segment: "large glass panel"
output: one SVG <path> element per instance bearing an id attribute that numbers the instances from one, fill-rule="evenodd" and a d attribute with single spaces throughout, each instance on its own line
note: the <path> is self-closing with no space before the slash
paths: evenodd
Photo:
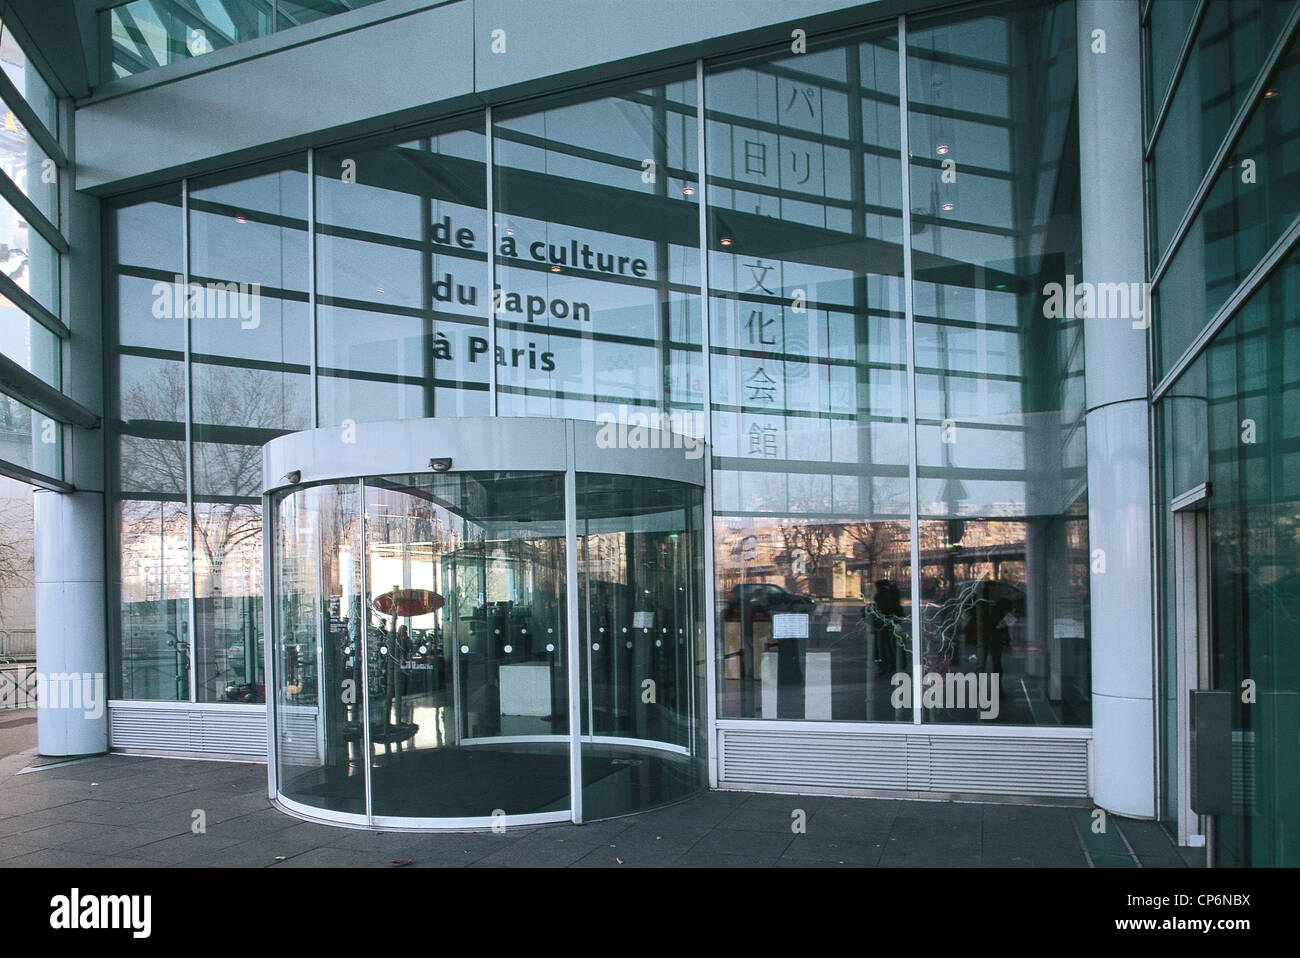
<path id="1" fill-rule="evenodd" d="M 59 226 L 58 189 L 59 170 L 53 161 L 31 136 L 13 111 L 0 98 L 0 115 L 4 116 L 0 124 L 0 168 L 54 225 Z"/>
<path id="2" fill-rule="evenodd" d="M 379 0 L 276 0 L 276 31 L 318 20 L 354 9 L 370 5 Z"/>
<path id="3" fill-rule="evenodd" d="M 489 360 L 485 153 L 482 117 L 472 121 L 343 145 L 316 153 L 319 402 L 321 425 L 403 418 L 488 415 Z"/>
<path id="4" fill-rule="evenodd" d="M 1295 3 L 1286 0 L 1213 0 L 1208 6 L 1155 145 L 1149 172 L 1152 187 L 1151 230 L 1153 262 L 1160 260 L 1224 136 L 1258 74 L 1261 63 L 1277 39 Z"/>
<path id="5" fill-rule="evenodd" d="M 0 65 L 9 79 L 53 137 L 59 137 L 57 105 L 57 96 L 38 71 L 30 62 L 11 30 L 0 26 Z"/>
<path id="6" fill-rule="evenodd" d="M 1155 0 L 1151 5 L 1148 25 L 1144 31 L 1147 44 L 1147 111 L 1148 121 L 1153 120 L 1167 90 L 1179 54 L 1184 44 L 1197 3 L 1186 0 Z"/>
<path id="7" fill-rule="evenodd" d="M 1073 114 L 1076 81 L 1075 11 L 1072 3 L 983 9 L 958 22 L 908 24 L 913 233 L 918 483 L 920 530 L 922 713 L 925 721 L 1087 726 L 1090 720 L 1082 322 L 1051 308 L 1050 284 L 1070 285 L 1081 272 L 1077 151 Z"/>
<path id="8" fill-rule="evenodd" d="M 706 736 L 701 716 L 705 714 L 703 674 L 704 622 L 700 607 L 702 494 L 699 488 L 672 482 L 624 476 L 578 474 L 577 495 L 582 736 L 583 818 L 606 818 L 674 801 L 702 787 Z"/>
<path id="9" fill-rule="evenodd" d="M 62 479 L 62 424 L 7 395 L 0 394 L 0 459 L 55 479 Z"/>
<path id="10" fill-rule="evenodd" d="M 907 379 L 897 41 L 894 27 L 858 41 L 817 47 L 802 55 L 760 59 L 710 74 L 706 80 L 714 497 L 720 717 L 737 718 L 912 720 L 911 704 L 891 702 L 895 674 L 903 673 L 910 693 L 911 654 Z"/>
<path id="11" fill-rule="evenodd" d="M 8 201 L 0 196 L 0 270 L 22 290 L 55 315 L 59 315 L 59 255 L 53 246 L 21 217 Z"/>
<path id="12" fill-rule="evenodd" d="M 61 340 L 46 327 L 38 323 L 0 293 L 0 352 L 36 376 L 58 389 L 61 383 Z"/>
<path id="13" fill-rule="evenodd" d="M 307 179 L 305 155 L 293 160 L 190 181 L 190 286 L 187 300 L 191 322 L 193 468 L 197 702 L 263 702 L 262 587 L 261 445 L 278 434 L 310 427 L 310 337 L 308 321 Z"/>
<path id="14" fill-rule="evenodd" d="M 1294 159 L 1300 136 L 1300 99 L 1293 91 L 1300 89 L 1300 42 L 1293 42 L 1265 86 L 1264 94 L 1216 176 L 1203 205 L 1187 231 L 1155 291 L 1155 335 L 1157 380 L 1171 367 L 1300 212 L 1300 172 Z"/>
<path id="15" fill-rule="evenodd" d="M 116 360 L 110 368 L 110 409 L 113 463 L 110 473 L 115 538 L 120 559 L 110 565 L 118 602 L 117 614 L 110 616 L 114 698 L 188 701 L 191 695 L 189 613 L 191 591 L 190 548 L 186 502 L 187 460 L 185 441 L 186 402 L 184 304 L 182 280 L 182 216 L 178 186 L 134 196 L 127 205 L 106 208 L 110 241 L 104 257 L 110 271 L 107 315 L 113 320 L 105 332 Z"/>
<path id="16" fill-rule="evenodd" d="M 452 475 L 390 476 L 365 481 L 365 585 L 363 602 L 372 777 L 372 808 L 374 816 L 473 818 L 564 811 L 570 808 L 563 481 L 561 473 L 469 473 Z"/>
<path id="17" fill-rule="evenodd" d="M 698 165 L 694 79 L 677 74 L 579 101 L 559 101 L 539 112 L 494 115 L 497 358 L 500 414 L 594 419 L 600 416 L 672 416 L 674 432 L 701 436 L 702 384 L 696 357 L 700 351 Z"/>
<path id="18" fill-rule="evenodd" d="M 204 54 L 273 32 L 274 0 L 237 0 L 221 3 L 189 3 L 178 0 L 134 0 L 101 12 L 101 70 L 103 80 L 127 76 Z"/>
<path id="19" fill-rule="evenodd" d="M 1209 436 L 1211 640 L 1210 687 L 1228 692 L 1232 704 L 1233 814 L 1217 817 L 1214 833 L 1216 862 L 1226 866 L 1295 866 L 1300 863 L 1300 768 L 1295 752 L 1300 733 L 1300 661 L 1295 642 L 1300 617 L 1300 255 L 1294 251 L 1211 344 L 1206 355 Z M 1254 684 L 1253 695 L 1244 693 L 1246 680 Z"/>

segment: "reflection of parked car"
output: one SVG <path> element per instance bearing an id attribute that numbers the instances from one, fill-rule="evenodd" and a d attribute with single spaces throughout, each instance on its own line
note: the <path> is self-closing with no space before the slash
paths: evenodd
<path id="1" fill-rule="evenodd" d="M 791 592 L 776 584 L 757 582 L 744 582 L 738 584 L 727 593 L 724 617 L 729 618 L 738 618 L 744 606 L 767 612 L 811 612 L 817 601 L 810 596 Z"/>

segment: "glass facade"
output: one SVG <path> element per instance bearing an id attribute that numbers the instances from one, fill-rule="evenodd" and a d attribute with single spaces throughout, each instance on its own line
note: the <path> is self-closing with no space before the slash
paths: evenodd
<path id="1" fill-rule="evenodd" d="M 9 28 L 0 21 L 0 68 L 4 73 L 0 95 L 0 356 L 18 368 L 6 381 L 0 400 L 0 472 L 41 486 L 64 489 L 64 443 L 67 436 L 66 407 L 52 402 L 46 387 L 63 390 L 64 343 L 70 332 L 63 318 L 61 287 L 62 250 L 67 248 L 60 208 L 60 192 L 70 163 L 58 144 L 60 111 L 58 96 Z"/>
<path id="2" fill-rule="evenodd" d="M 1152 334 L 1158 488 L 1156 526 L 1160 533 L 1160 818 L 1171 830 L 1209 828 L 1211 859 L 1220 865 L 1293 866 L 1300 861 L 1295 743 L 1300 732 L 1300 682 L 1293 642 L 1300 611 L 1300 432 L 1299 326 L 1300 258 L 1296 250 L 1297 174 L 1289 147 L 1297 138 L 1297 12 L 1295 3 L 1209 3 L 1148 155 L 1157 312 Z M 1223 691 L 1231 707 L 1231 808 L 1198 825 L 1180 799 L 1186 753 L 1178 749 L 1185 722 L 1180 697 L 1187 687 Z M 1149 35 L 1158 29 L 1157 3 L 1146 26 Z M 1201 165 L 1186 166 L 1187 155 L 1202 157 Z"/>
<path id="3" fill-rule="evenodd" d="M 101 73 L 103 81 L 128 76 L 204 55 L 243 42 L 368 5 L 378 0 L 214 0 L 194 4 L 179 0 L 127 0 L 99 12 Z"/>
<path id="4" fill-rule="evenodd" d="M 110 289 L 116 289 L 114 515 L 122 548 L 114 688 L 123 698 L 261 702 L 262 536 L 257 449 L 270 437 L 320 425 L 363 430 L 367 421 L 495 415 L 592 419 L 624 430 L 646 424 L 712 443 L 712 529 L 719 718 L 1088 726 L 1090 715 L 1082 322 L 1043 308 L 1044 287 L 1080 273 L 1073 4 L 984 7 L 959 20 L 910 22 L 901 64 L 898 23 L 821 40 L 802 55 L 758 55 L 664 73 L 334 145 L 114 202 Z M 629 527 L 615 556 L 657 548 Z M 984 699 L 952 702 L 934 694 L 969 683 Z"/>

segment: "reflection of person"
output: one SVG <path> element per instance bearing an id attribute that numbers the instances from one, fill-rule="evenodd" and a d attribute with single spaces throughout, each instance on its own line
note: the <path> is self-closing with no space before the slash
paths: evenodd
<path id="1" fill-rule="evenodd" d="M 895 630 L 902 617 L 901 594 L 898 586 L 888 579 L 876 580 L 872 609 L 869 616 L 876 638 L 875 661 L 878 675 L 887 675 L 894 663 L 897 637 Z"/>
<path id="2" fill-rule="evenodd" d="M 984 673 L 991 657 L 992 671 L 1000 675 L 1002 671 L 1002 648 L 1010 643 L 1010 635 L 1005 620 L 1012 610 L 1012 603 L 1005 591 L 996 588 L 997 583 L 986 577 L 978 583 L 970 624 L 971 634 L 977 644 L 978 653 L 977 672 Z"/>

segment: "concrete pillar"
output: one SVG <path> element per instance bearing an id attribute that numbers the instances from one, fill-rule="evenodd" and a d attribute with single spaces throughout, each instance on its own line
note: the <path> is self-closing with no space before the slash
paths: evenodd
<path id="1" fill-rule="evenodd" d="M 1099 807 L 1130 817 L 1155 817 L 1154 636 L 1150 508 L 1150 450 L 1146 374 L 1147 330 L 1127 316 L 1111 316 L 1108 310 L 1095 310 L 1085 318 L 1085 377 L 1090 551 L 1094 799 Z M 1081 221 L 1084 283 L 1144 283 L 1143 194 L 1139 0 L 1079 0 L 1077 5 Z"/>
<path id="2" fill-rule="evenodd" d="M 108 683 L 105 602 L 104 501 L 102 492 L 35 492 L 35 574 L 38 688 L 38 748 L 42 755 L 65 756 L 101 753 L 108 750 L 107 690 Z"/>

